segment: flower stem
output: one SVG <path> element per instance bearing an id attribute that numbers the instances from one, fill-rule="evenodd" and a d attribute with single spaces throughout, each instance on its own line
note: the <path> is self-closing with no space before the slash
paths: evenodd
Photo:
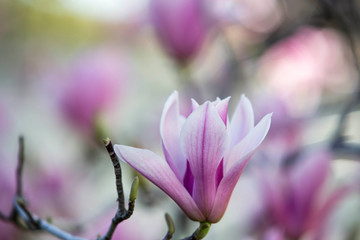
<path id="1" fill-rule="evenodd" d="M 209 231 L 211 226 L 211 223 L 205 222 L 200 222 L 200 225 L 190 237 L 183 239 L 184 240 L 200 240 L 204 238 L 206 238 L 205 237 Z"/>

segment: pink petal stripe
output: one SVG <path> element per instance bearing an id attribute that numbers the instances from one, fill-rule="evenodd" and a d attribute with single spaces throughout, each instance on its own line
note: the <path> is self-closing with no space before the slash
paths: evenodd
<path id="1" fill-rule="evenodd" d="M 226 209 L 232 193 L 236 184 L 253 153 L 252 152 L 240 159 L 239 164 L 236 164 L 224 177 L 220 183 L 216 193 L 215 199 L 211 213 L 207 216 L 207 221 L 214 223 L 218 222 L 222 217 Z"/>
<path id="2" fill-rule="evenodd" d="M 224 173 L 224 177 L 220 183 L 216 193 L 216 196 L 213 208 L 208 218 L 212 222 L 216 222 L 220 220 L 223 215 L 225 211 L 231 196 L 233 190 L 236 184 L 248 162 L 253 154 L 257 148 L 261 143 L 265 137 L 270 127 L 271 119 L 271 114 L 269 114 L 264 117 L 250 133 L 238 144 L 235 147 L 232 151 L 229 159 L 226 163 L 226 169 Z"/>
<path id="3" fill-rule="evenodd" d="M 298 219 L 304 221 L 309 217 L 308 214 L 312 212 L 314 207 L 315 200 L 320 193 L 319 191 L 322 187 L 328 175 L 330 168 L 330 160 L 331 158 L 329 154 L 321 153 L 312 153 L 311 156 L 304 156 L 294 167 L 289 176 L 289 181 L 290 187 L 294 192 L 294 198 L 296 206 L 296 209 L 298 209 Z"/>
<path id="4" fill-rule="evenodd" d="M 242 95 L 240 100 L 233 115 L 231 119 L 229 128 L 231 139 L 231 147 L 235 146 L 238 143 L 245 137 L 254 126 L 254 115 L 251 103 L 248 98 L 244 95 Z"/>
<path id="5" fill-rule="evenodd" d="M 330 196 L 328 196 L 325 202 L 322 206 L 318 211 L 315 211 L 313 215 L 309 218 L 307 223 L 307 227 L 316 230 L 321 230 L 325 227 L 326 221 L 329 216 L 335 209 L 336 205 L 340 203 L 343 199 L 354 191 L 350 186 L 342 186 L 333 191 Z"/>
<path id="6" fill-rule="evenodd" d="M 242 158 L 242 156 L 246 155 L 258 147 L 264 139 L 270 127 L 272 113 L 265 116 L 264 116 L 256 126 L 256 127 L 251 130 L 242 140 L 233 147 L 227 159 L 225 159 L 225 172 L 229 171 L 230 168 L 235 164 L 238 159 Z"/>
<path id="7" fill-rule="evenodd" d="M 230 98 L 231 97 L 227 97 L 226 99 L 221 100 L 216 104 L 216 108 L 219 114 L 225 125 L 226 127 L 227 123 L 227 117 L 228 109 L 228 105 Z"/>
<path id="8" fill-rule="evenodd" d="M 199 221 L 204 221 L 205 218 L 190 195 L 179 180 L 177 178 L 165 160 L 161 158 L 157 155 L 149 150 L 141 149 L 120 145 L 115 145 L 114 147 L 115 151 L 119 158 L 123 160 L 161 189 L 173 199 L 179 206 L 192 220 Z"/>
<path id="9" fill-rule="evenodd" d="M 288 183 L 285 179 L 285 174 L 282 169 L 278 169 L 278 170 L 274 172 L 264 171 L 262 170 L 257 172 L 257 178 L 260 182 L 261 192 L 262 192 L 262 196 L 264 203 L 273 216 L 276 221 L 284 224 L 285 225 L 287 221 L 288 211 L 286 205 L 286 197 L 284 196 L 284 192 L 287 187 L 283 185 Z"/>
<path id="10" fill-rule="evenodd" d="M 186 159 L 184 154 L 180 146 L 180 133 L 183 122 L 183 117 L 179 113 L 179 99 L 178 94 L 176 91 L 170 95 L 165 104 L 161 118 L 160 125 L 160 134 L 161 136 L 166 159 L 168 161 L 169 165 L 180 181 L 182 181 L 186 168 Z"/>
<path id="11" fill-rule="evenodd" d="M 190 165 L 190 167 L 194 176 L 194 183 L 193 198 L 205 216 L 211 211 L 216 191 L 216 185 L 215 178 L 217 168 L 225 152 L 228 142 L 228 137 L 225 125 L 214 106 L 210 102 L 206 102 L 195 110 L 188 118 L 185 123 L 181 135 L 181 142 Z"/>

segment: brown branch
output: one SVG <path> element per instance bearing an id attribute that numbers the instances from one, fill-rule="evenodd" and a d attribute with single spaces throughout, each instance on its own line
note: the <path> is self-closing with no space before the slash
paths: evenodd
<path id="1" fill-rule="evenodd" d="M 103 141 L 108 152 L 114 168 L 116 181 L 116 185 L 118 198 L 118 210 L 113 218 L 108 230 L 104 236 L 97 240 L 110 240 L 114 233 L 118 224 L 127 219 L 132 215 L 134 210 L 136 197 L 137 197 L 137 191 L 139 183 L 139 178 L 135 177 L 132 184 L 129 198 L 128 209 L 125 208 L 125 204 L 123 188 L 122 183 L 122 177 L 121 166 L 118 158 L 114 151 L 114 149 L 111 140 L 107 138 Z"/>
<path id="2" fill-rule="evenodd" d="M 24 154 L 24 138 L 25 137 L 21 136 L 19 138 L 19 146 L 18 165 L 16 173 L 16 193 L 18 196 L 22 196 L 22 188 L 23 190 L 22 184 L 23 168 L 25 159 Z"/>
<path id="3" fill-rule="evenodd" d="M 33 231 L 41 231 L 46 232 L 60 239 L 67 240 L 85 240 L 87 239 L 75 236 L 60 229 L 48 222 L 31 213 L 27 206 L 27 202 L 23 195 L 23 189 L 22 182 L 25 158 L 24 149 L 24 139 L 21 135 L 19 139 L 19 144 L 18 165 L 16 171 L 16 190 L 10 215 L 6 216 L 4 213 L 0 212 L 0 220 L 10 222 L 18 227 Z M 121 167 L 110 140 L 105 144 L 108 151 L 114 167 L 115 171 L 117 192 L 118 194 L 119 207 L 106 235 L 102 239 L 110 240 L 118 224 L 122 221 L 130 217 L 134 210 L 135 202 L 139 180 L 136 176 L 133 182 L 130 193 L 128 210 L 125 209 L 124 204 L 124 196 L 122 187 L 121 172 Z"/>
<path id="4" fill-rule="evenodd" d="M 10 215 L 8 216 L 0 212 L 0 219 L 4 221 L 10 222 L 16 226 L 19 227 L 34 231 L 42 231 L 47 232 L 52 235 L 64 240 L 86 240 L 86 239 L 74 236 L 56 227 L 48 222 L 41 219 L 35 215 L 30 212 L 27 208 L 26 200 L 23 195 L 23 189 L 22 182 L 24 166 L 25 159 L 24 148 L 24 140 L 23 136 L 19 136 L 19 144 L 18 163 L 16 171 L 16 189 L 12 207 Z"/>
<path id="5" fill-rule="evenodd" d="M 106 148 L 108 152 L 114 168 L 116 181 L 116 186 L 118 198 L 117 200 L 118 202 L 118 207 L 120 210 L 124 210 L 125 208 L 125 204 L 123 188 L 122 181 L 122 172 L 119 160 L 117 156 L 114 151 L 113 145 L 110 139 L 105 139 L 104 142 Z"/>

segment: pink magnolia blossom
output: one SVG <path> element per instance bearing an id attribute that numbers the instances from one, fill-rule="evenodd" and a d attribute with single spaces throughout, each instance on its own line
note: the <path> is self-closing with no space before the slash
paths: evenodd
<path id="1" fill-rule="evenodd" d="M 101 49 L 98 50 L 87 52 L 77 59 L 74 63 L 69 74 L 67 84 L 60 98 L 60 107 L 65 116 L 71 123 L 84 132 L 92 132 L 97 117 L 111 106 L 118 96 L 124 86 L 125 71 L 123 59 L 116 54 L 107 50 Z"/>
<path id="2" fill-rule="evenodd" d="M 346 57 L 347 50 L 344 45 L 339 34 L 332 30 L 328 29 L 319 29 L 311 27 L 303 27 L 290 37 L 279 42 L 266 52 L 262 58 L 260 66 L 260 78 L 266 79 L 269 90 L 284 100 L 292 111 L 308 112 L 315 109 L 320 99 L 323 90 L 327 88 L 332 88 L 343 89 L 349 86 L 349 81 L 343 81 L 349 78 L 350 65 Z"/>
<path id="3" fill-rule="evenodd" d="M 209 22 L 208 15 L 205 13 L 204 2 L 200 0 L 153 0 L 151 1 L 150 10 L 151 18 L 157 34 L 157 36 L 170 55 L 181 62 L 185 62 L 191 59 L 200 49 L 204 43 L 211 24 Z"/>
<path id="4" fill-rule="evenodd" d="M 201 105 L 192 99 L 192 113 L 186 118 L 179 113 L 179 102 L 178 93 L 174 92 L 168 99 L 164 107 L 160 124 L 160 131 L 165 160 L 149 150 L 139 149 L 121 145 L 115 145 L 115 150 L 118 156 L 159 187 L 173 199 L 192 220 L 214 223 L 221 219 L 225 211 L 234 188 L 245 167 L 253 154 L 265 137 L 269 129 L 271 120 L 271 114 L 266 115 L 255 127 L 253 110 L 250 101 L 243 95 L 230 122 L 227 118 L 227 114 L 229 98 L 212 102 L 208 101 Z"/>
<path id="5" fill-rule="evenodd" d="M 273 172 L 270 174 L 261 174 L 261 179 L 264 198 L 270 218 L 274 225 L 279 229 L 283 230 L 285 236 L 291 238 L 298 239 L 306 234 L 311 234 L 311 236 L 317 239 L 321 239 L 322 233 L 329 215 L 339 201 L 349 192 L 350 188 L 346 187 L 341 187 L 330 193 L 325 193 L 325 185 L 330 169 L 330 154 L 322 152 L 306 157 L 300 158 L 290 169 Z"/>
<path id="6" fill-rule="evenodd" d="M 291 110 L 285 101 L 277 96 L 273 95 L 268 95 L 263 93 L 256 99 L 258 100 L 254 105 L 259 113 L 255 115 L 255 119 L 260 119 L 260 117 L 271 110 L 274 114 L 272 118 L 271 128 L 268 133 L 266 138 L 263 143 L 261 150 L 262 158 L 257 160 L 267 161 L 267 165 L 272 164 L 276 165 L 281 164 L 281 160 L 297 151 L 300 147 L 302 145 L 304 128 L 304 118 L 296 117 L 291 114 Z"/>

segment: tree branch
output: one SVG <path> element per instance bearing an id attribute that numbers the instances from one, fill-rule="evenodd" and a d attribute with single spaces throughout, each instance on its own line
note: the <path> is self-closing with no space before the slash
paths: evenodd
<path id="1" fill-rule="evenodd" d="M 6 216 L 4 213 L 0 212 L 0 220 L 10 222 L 19 227 L 34 231 L 41 231 L 46 232 L 60 239 L 67 240 L 87 240 L 84 238 L 74 236 L 69 233 L 62 230 L 47 221 L 44 220 L 33 214 L 28 210 L 26 201 L 23 195 L 23 189 L 22 182 L 25 158 L 24 149 L 24 139 L 21 135 L 19 138 L 19 144 L 18 165 L 16 171 L 16 190 L 10 215 Z M 113 219 L 108 231 L 101 240 L 110 240 L 118 224 L 131 216 L 134 210 L 135 202 L 139 181 L 138 177 L 135 178 L 132 185 L 129 199 L 128 210 L 125 209 L 124 198 L 122 186 L 121 171 L 121 167 L 110 140 L 107 140 L 106 147 L 114 166 L 119 205 L 119 207 Z"/>
<path id="2" fill-rule="evenodd" d="M 24 150 L 24 137 L 20 135 L 19 140 L 18 166 L 16 172 L 16 193 L 18 196 L 22 196 L 22 184 L 23 168 L 25 159 Z"/>
<path id="3" fill-rule="evenodd" d="M 137 191 L 139 183 L 139 178 L 135 177 L 132 184 L 129 199 L 128 208 L 126 211 L 125 204 L 124 195 L 122 183 L 122 179 L 121 166 L 118 158 L 115 153 L 111 140 L 107 138 L 103 141 L 108 152 L 114 168 L 116 181 L 116 185 L 118 197 L 118 210 L 113 218 L 108 230 L 106 234 L 102 237 L 97 240 L 110 240 L 114 233 L 118 224 L 127 219 L 131 216 L 134 210 L 136 197 L 137 197 Z"/>
<path id="4" fill-rule="evenodd" d="M 114 168 L 116 181 L 116 186 L 118 197 L 117 202 L 118 200 L 118 209 L 123 210 L 125 209 L 125 204 L 123 188 L 122 181 L 122 172 L 119 160 L 113 149 L 113 145 L 110 139 L 106 138 L 104 141 L 105 146 L 108 152 Z"/>

